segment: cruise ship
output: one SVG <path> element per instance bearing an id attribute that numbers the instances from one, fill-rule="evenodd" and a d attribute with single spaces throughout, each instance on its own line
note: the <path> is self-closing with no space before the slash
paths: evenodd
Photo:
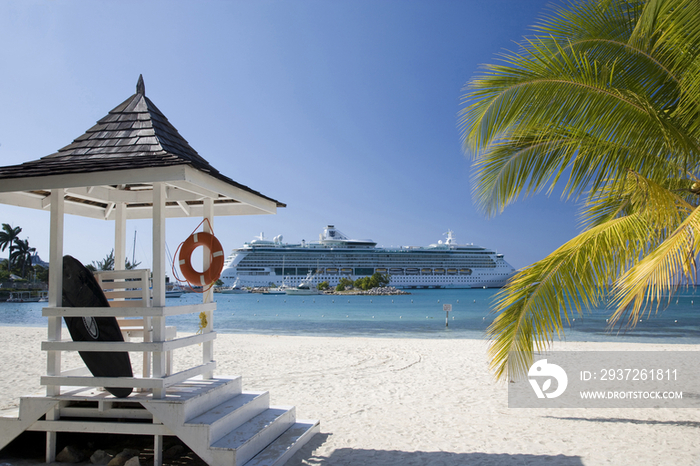
<path id="1" fill-rule="evenodd" d="M 283 243 L 281 235 L 271 240 L 265 239 L 264 234 L 232 252 L 225 262 L 221 277 L 225 287 L 237 281 L 239 286 L 246 287 L 296 286 L 312 281 L 315 285 L 326 280 L 333 288 L 343 276 L 353 280 L 372 275 L 376 272 L 390 275 L 390 286 L 402 289 L 435 288 L 483 288 L 502 287 L 515 272 L 514 268 L 505 261 L 501 253 L 470 244 L 457 244 L 452 231 L 445 232 L 446 240 L 424 247 L 410 247 L 388 248 L 378 247 L 374 241 L 350 239 L 332 225 L 327 225 L 317 242 Z"/>

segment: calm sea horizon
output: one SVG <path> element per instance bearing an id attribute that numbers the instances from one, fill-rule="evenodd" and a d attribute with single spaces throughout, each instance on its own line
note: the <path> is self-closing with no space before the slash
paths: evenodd
<path id="1" fill-rule="evenodd" d="M 214 316 L 214 328 L 220 333 L 271 334 L 346 337 L 462 338 L 477 339 L 485 338 L 485 330 L 495 317 L 491 309 L 497 289 L 411 290 L 411 294 L 390 296 L 321 295 L 303 296 L 244 294 L 232 295 L 214 294 L 217 307 Z M 700 344 L 700 293 L 695 286 L 677 291 L 669 302 L 665 299 L 657 313 L 653 308 L 651 316 L 644 315 L 633 329 L 622 328 L 611 330 L 606 321 L 613 311 L 604 306 L 577 315 L 565 326 L 563 340 L 672 343 Z M 46 319 L 40 314 L 45 303 L 4 303 L 0 304 L 0 326 L 46 326 Z M 167 317 L 168 325 L 175 325 L 180 331 L 193 332 L 198 329 L 199 319 L 196 315 Z M 201 294 L 185 294 L 180 298 L 169 298 L 166 303 L 173 306 L 201 302 Z M 452 304 L 446 328 L 444 304 Z"/>

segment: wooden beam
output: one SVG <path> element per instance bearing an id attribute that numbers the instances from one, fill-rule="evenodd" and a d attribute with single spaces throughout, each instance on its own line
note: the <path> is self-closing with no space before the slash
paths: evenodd
<path id="1" fill-rule="evenodd" d="M 43 209 L 49 209 L 51 205 L 52 196 L 51 195 L 47 195 L 49 196 L 44 197 L 41 203 Z"/>
<path id="2" fill-rule="evenodd" d="M 125 170 L 99 171 L 100 172 L 67 174 L 5 179 L 0 184 L 0 192 L 15 192 L 65 188 L 71 188 L 91 186 L 110 186 L 124 184 L 163 182 L 182 180 L 186 179 L 185 173 L 187 165 L 173 165 L 175 166 L 142 168 Z"/>
<path id="3" fill-rule="evenodd" d="M 216 310 L 216 303 L 208 304 L 192 304 L 177 306 L 147 307 L 110 307 L 88 308 L 62 307 L 47 307 L 42 309 L 42 316 L 47 317 L 81 317 L 85 316 L 102 317 L 131 317 L 150 316 L 155 317 L 160 316 L 165 317 L 211 311 Z"/>
<path id="4" fill-rule="evenodd" d="M 190 191 L 178 187 L 176 182 L 176 184 L 172 186 L 168 186 L 167 192 L 167 196 L 168 200 L 173 201 L 196 201 L 204 199 L 206 196 Z"/>
<path id="5" fill-rule="evenodd" d="M 215 216 L 253 215 L 269 215 L 270 212 L 261 210 L 253 206 L 238 203 L 228 204 L 219 204 L 215 203 L 214 208 Z M 152 206 L 150 206 L 127 207 L 127 219 L 152 219 Z M 166 218 L 182 218 L 187 216 L 183 210 L 179 205 L 166 207 Z M 204 215 L 203 207 L 200 203 L 199 205 L 188 205 L 191 217 L 202 216 Z M 93 217 L 87 209 L 82 211 L 88 216 Z M 114 220 L 114 214 L 112 214 L 108 220 Z"/>
<path id="6" fill-rule="evenodd" d="M 221 194 L 226 197 L 248 204 L 270 213 L 276 213 L 276 203 L 261 196 L 224 182 L 205 173 L 190 167 L 186 167 L 187 181 L 199 187 L 204 187 L 214 192 Z"/>
<path id="7" fill-rule="evenodd" d="M 203 206 L 204 218 L 203 228 L 206 233 L 214 233 L 214 203 L 212 198 L 205 198 Z M 203 364 L 207 364 L 213 361 L 214 357 L 213 339 L 212 341 L 203 342 L 202 361 Z M 206 327 L 201 330 L 206 334 L 213 332 L 213 323 L 214 311 L 206 312 L 207 323 Z M 209 292 L 203 294 L 203 304 L 213 303 L 213 285 L 212 283 Z M 203 269 L 205 270 L 211 267 L 209 253 L 205 248 L 201 248 L 204 250 L 203 261 Z M 213 378 L 213 372 L 207 372 L 202 375 L 203 379 L 209 379 Z"/>
<path id="8" fill-rule="evenodd" d="M 43 210 L 47 210 L 51 203 L 51 197 L 27 192 L 13 192 L 11 193 L 0 193 L 0 203 L 15 206 Z M 273 213 L 268 209 L 262 210 L 252 205 L 241 203 L 230 203 L 222 204 L 215 202 L 214 207 L 215 216 L 254 215 L 276 213 L 276 205 Z M 88 204 L 66 201 L 64 209 L 66 214 L 81 216 L 101 220 L 105 220 L 105 208 Z M 150 196 L 145 206 L 135 207 L 127 205 L 127 219 L 152 219 L 152 211 Z M 175 198 L 167 198 L 173 201 L 201 200 L 201 196 L 179 189 L 174 189 L 167 192 Z M 166 207 L 166 218 L 180 218 L 188 216 L 179 205 Z M 194 205 L 187 205 L 190 211 L 189 216 L 203 216 L 203 207 L 201 203 Z M 106 220 L 115 220 L 115 214 L 113 210 Z M 151 191 L 141 191 L 138 197 L 145 194 L 152 196 Z M 118 203 L 116 199 L 112 197 L 114 201 Z"/>
<path id="9" fill-rule="evenodd" d="M 182 201 L 177 201 L 177 203 L 178 205 L 185 214 L 185 215 L 189 217 L 191 215 L 191 211 L 190 207 L 186 202 Z"/>
<path id="10" fill-rule="evenodd" d="M 26 430 L 31 431 L 41 431 L 54 430 L 64 432 L 77 432 L 81 433 L 90 432 L 98 432 L 114 434 L 131 435 L 174 435 L 166 426 L 161 424 L 143 423 L 108 422 L 102 421 L 92 422 L 83 420 L 77 421 L 71 421 L 63 420 L 57 421 L 39 420 Z"/>
<path id="11" fill-rule="evenodd" d="M 181 190 L 188 192 L 195 195 L 200 199 L 211 198 L 215 199 L 219 197 L 219 192 L 211 190 L 203 186 L 197 185 L 189 182 L 183 181 L 174 181 L 169 184 L 177 187 Z"/>
<path id="12" fill-rule="evenodd" d="M 114 254 L 115 259 L 114 270 L 125 270 L 126 252 L 126 208 L 124 203 L 116 203 L 116 209 L 114 217 L 115 221 L 115 256 Z"/>
<path id="13" fill-rule="evenodd" d="M 153 307 L 165 307 L 165 276 L 166 258 L 165 254 L 166 200 L 166 187 L 164 183 L 158 182 L 153 184 L 153 251 L 152 255 L 153 261 Z M 162 351 L 153 352 L 153 377 L 160 378 L 166 376 L 166 353 Z M 166 340 L 164 317 L 152 317 L 153 341 L 161 342 Z M 162 398 L 166 395 L 164 388 L 153 389 L 153 398 Z"/>
<path id="14" fill-rule="evenodd" d="M 51 204 L 50 231 L 50 242 L 49 297 L 48 306 L 53 307 L 62 306 L 63 251 L 64 229 L 64 189 L 53 189 L 51 195 L 53 199 Z M 61 351 L 48 351 L 47 356 L 47 376 L 58 376 L 61 371 Z M 45 455 L 47 464 L 55 461 L 57 442 L 57 435 L 55 431 L 47 430 Z M 48 322 L 48 341 L 60 341 L 62 332 L 61 317 L 49 317 Z M 60 385 L 47 385 L 46 390 L 47 397 L 60 395 Z M 60 414 L 58 408 L 53 408 L 46 413 L 46 421 L 57 420 Z"/>
<path id="15" fill-rule="evenodd" d="M 104 210 L 104 217 L 106 221 L 108 219 L 116 204 L 114 203 L 109 203 L 105 209 Z"/>

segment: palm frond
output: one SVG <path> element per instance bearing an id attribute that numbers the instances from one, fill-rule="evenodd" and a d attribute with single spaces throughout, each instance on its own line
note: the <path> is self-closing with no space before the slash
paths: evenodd
<path id="1" fill-rule="evenodd" d="M 697 264 L 695 259 L 700 252 L 700 208 L 696 208 L 669 237 L 650 253 L 638 264 L 621 276 L 617 283 L 613 304 L 617 308 L 612 316 L 611 321 L 618 324 L 626 314 L 628 326 L 635 326 L 640 316 L 645 310 L 650 316 L 655 302 L 657 310 L 666 295 L 668 301 L 674 291 L 682 282 L 691 283 L 696 283 Z"/>
<path id="2" fill-rule="evenodd" d="M 562 246 L 545 258 L 519 272 L 497 296 L 494 310 L 498 315 L 486 331 L 492 341 L 489 350 L 491 366 L 498 378 L 507 376 L 513 378 L 525 375 L 530 364 L 533 350 L 542 350 L 563 332 L 563 320 L 575 314 L 581 314 L 585 308 L 598 304 L 605 295 L 613 279 L 625 270 L 645 252 L 649 230 L 648 225 L 640 215 L 632 215 L 613 219 L 582 233 Z"/>

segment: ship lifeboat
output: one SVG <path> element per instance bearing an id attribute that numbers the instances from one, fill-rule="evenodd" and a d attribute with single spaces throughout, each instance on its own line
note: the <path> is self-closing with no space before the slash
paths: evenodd
<path id="1" fill-rule="evenodd" d="M 454 275 L 458 273 L 458 270 L 456 269 L 447 269 L 447 274 L 452 275 Z"/>
<path id="2" fill-rule="evenodd" d="M 404 272 L 405 271 L 401 268 L 390 268 L 389 271 L 390 274 L 395 275 L 402 275 Z"/>
<path id="3" fill-rule="evenodd" d="M 472 271 L 471 269 L 467 268 L 462 268 L 464 269 L 460 269 L 460 274 L 465 275 L 471 275 Z"/>
<path id="4" fill-rule="evenodd" d="M 435 271 L 436 274 L 445 274 L 445 269 L 443 268 L 436 268 Z"/>
<path id="5" fill-rule="evenodd" d="M 420 270 L 417 268 L 406 268 L 405 270 L 407 275 L 415 275 L 419 274 Z"/>
<path id="6" fill-rule="evenodd" d="M 353 271 L 352 268 L 341 268 L 341 273 L 346 274 L 352 274 Z"/>
<path id="7" fill-rule="evenodd" d="M 423 268 L 422 270 L 421 268 L 421 273 L 424 274 L 432 274 L 432 269 L 428 268 Z"/>
<path id="8" fill-rule="evenodd" d="M 379 273 L 387 273 L 387 269 L 385 268 L 376 268 L 375 271 Z"/>
<path id="9" fill-rule="evenodd" d="M 327 268 L 326 271 L 326 273 L 331 274 L 336 274 L 338 273 L 338 269 L 336 268 Z"/>

